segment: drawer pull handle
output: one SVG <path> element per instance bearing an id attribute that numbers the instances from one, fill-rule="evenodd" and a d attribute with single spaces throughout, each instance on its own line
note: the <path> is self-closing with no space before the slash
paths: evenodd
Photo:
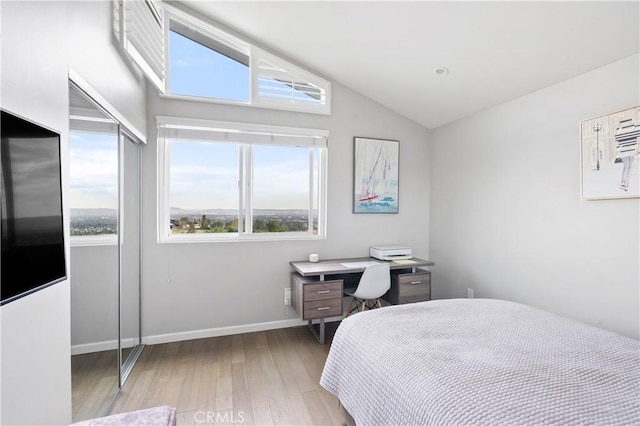
<path id="1" fill-rule="evenodd" d="M 330 290 L 321 290 L 323 291 L 318 291 L 317 294 L 325 294 L 330 293 Z"/>
<path id="2" fill-rule="evenodd" d="M 421 281 L 412 281 L 410 284 L 412 285 L 421 284 Z"/>
<path id="3" fill-rule="evenodd" d="M 316 309 L 319 311 L 329 310 L 331 308 L 329 307 L 321 307 Z"/>

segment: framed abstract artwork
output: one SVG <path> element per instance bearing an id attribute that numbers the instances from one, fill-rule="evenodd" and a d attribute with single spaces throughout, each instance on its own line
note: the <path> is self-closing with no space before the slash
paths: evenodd
<path id="1" fill-rule="evenodd" d="M 594 200 L 628 198 L 640 198 L 640 106 L 581 121 L 580 125 L 581 161 L 581 199 L 586 200 Z"/>
<path id="2" fill-rule="evenodd" d="M 399 141 L 358 137 L 354 137 L 354 184 L 353 213 L 398 213 L 399 201 Z"/>

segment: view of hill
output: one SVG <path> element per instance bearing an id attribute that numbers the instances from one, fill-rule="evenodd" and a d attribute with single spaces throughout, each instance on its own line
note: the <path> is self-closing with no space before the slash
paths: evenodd
<path id="1" fill-rule="evenodd" d="M 186 209 L 171 207 L 170 212 L 171 229 L 173 233 L 205 233 L 238 232 L 238 211 L 233 209 Z M 303 232 L 308 230 L 308 210 L 294 209 L 287 210 L 271 209 L 255 209 L 253 226 L 254 232 Z M 71 236 L 104 235 L 117 234 L 117 210 L 104 208 L 88 209 L 79 209 L 71 208 Z"/>

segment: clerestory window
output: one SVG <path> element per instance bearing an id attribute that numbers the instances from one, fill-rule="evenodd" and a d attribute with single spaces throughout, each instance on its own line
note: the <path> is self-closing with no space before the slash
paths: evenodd
<path id="1" fill-rule="evenodd" d="M 166 81 L 165 93 L 171 96 L 179 96 L 202 99 L 217 102 L 229 102 L 269 108 L 294 110 L 325 114 L 330 114 L 330 83 L 316 75 L 225 32 L 208 23 L 195 18 L 179 9 L 165 4 L 165 30 L 168 49 L 167 60 L 168 75 Z"/>

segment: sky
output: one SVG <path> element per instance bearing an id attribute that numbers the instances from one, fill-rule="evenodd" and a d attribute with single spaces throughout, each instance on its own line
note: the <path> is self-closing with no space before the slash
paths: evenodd
<path id="1" fill-rule="evenodd" d="M 238 182 L 240 177 L 239 166 L 239 149 L 236 143 L 218 143 L 175 140 L 171 142 L 170 153 L 171 160 L 170 167 L 170 206 L 188 209 L 210 209 L 214 208 L 237 209 L 239 204 L 239 195 Z M 254 176 L 253 208 L 286 209 L 308 209 L 309 189 L 309 152 L 308 148 L 266 146 L 255 146 L 253 152 Z"/>
<path id="2" fill-rule="evenodd" d="M 117 134 L 110 134 L 71 131 L 69 140 L 70 158 L 70 208 L 117 208 L 118 200 L 118 153 L 117 149 L 118 139 Z"/>
<path id="3" fill-rule="evenodd" d="M 170 143 L 170 206 L 186 209 L 237 209 L 239 204 L 239 152 L 237 144 L 175 140 Z M 175 94 L 194 95 L 242 101 L 249 101 L 249 68 L 174 32 L 170 32 L 170 92 Z M 70 138 L 71 208 L 117 208 L 117 135 L 71 131 Z M 253 207 L 257 209 L 307 209 L 309 201 L 309 149 L 295 147 L 255 146 L 253 156 L 254 163 L 253 176 L 254 183 Z M 150 145 L 142 149 L 155 149 Z"/>

